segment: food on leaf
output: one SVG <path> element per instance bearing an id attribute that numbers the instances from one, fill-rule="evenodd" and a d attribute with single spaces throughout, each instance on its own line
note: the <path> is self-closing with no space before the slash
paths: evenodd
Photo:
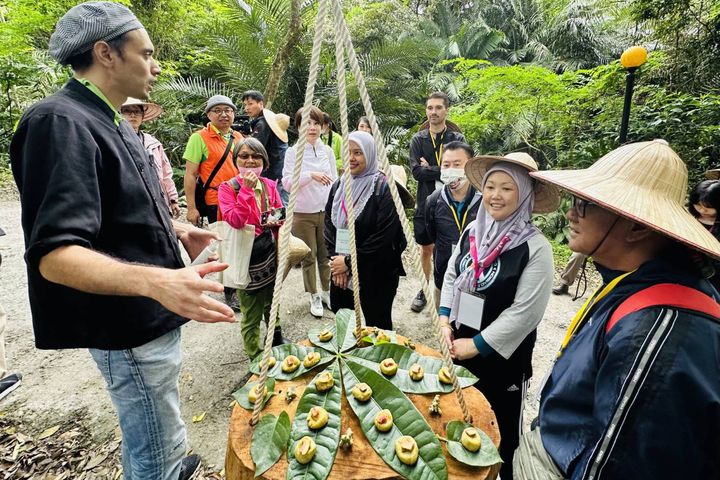
<path id="1" fill-rule="evenodd" d="M 409 370 L 409 374 L 410 378 L 414 381 L 419 381 L 423 379 L 424 375 L 424 371 L 423 367 L 419 364 L 416 363 L 411 366 Z"/>
<path id="2" fill-rule="evenodd" d="M 393 417 L 390 411 L 386 409 L 383 409 L 377 414 L 374 420 L 374 424 L 377 430 L 383 432 L 387 432 L 392 428 L 393 424 Z"/>
<path id="3" fill-rule="evenodd" d="M 461 438 L 461 443 L 464 448 L 471 452 L 477 452 L 481 447 L 481 440 L 480 436 L 475 428 L 470 427 L 464 429 Z"/>
<path id="4" fill-rule="evenodd" d="M 333 387 L 334 383 L 333 377 L 331 373 L 326 371 L 319 375 L 315 383 L 316 388 L 319 392 L 323 392 L 328 390 Z"/>
<path id="5" fill-rule="evenodd" d="M 331 329 L 326 329 L 322 331 L 321 331 L 318 336 L 319 340 L 323 342 L 327 342 L 331 340 L 332 339 L 334 335 Z"/>
<path id="6" fill-rule="evenodd" d="M 450 373 L 447 367 L 443 366 L 438 373 L 438 378 L 440 382 L 447 384 L 452 384 L 452 381 Z"/>
<path id="7" fill-rule="evenodd" d="M 419 451 L 417 444 L 413 437 L 405 435 L 398 438 L 395 443 L 395 451 L 400 461 L 408 465 L 413 465 L 417 462 Z"/>
<path id="8" fill-rule="evenodd" d="M 361 402 L 366 402 L 371 398 L 372 394 L 372 389 L 365 383 L 358 383 L 353 387 L 352 392 L 353 397 L 357 400 Z"/>
<path id="9" fill-rule="evenodd" d="M 294 450 L 294 454 L 295 458 L 298 462 L 302 464 L 306 464 L 310 462 L 313 458 L 316 452 L 316 445 L 313 439 L 309 436 L 303 436 L 296 444 Z"/>
<path id="10" fill-rule="evenodd" d="M 258 396 L 256 392 L 256 385 L 255 385 L 249 390 L 248 395 L 248 399 L 251 404 L 255 403 L 258 397 Z M 262 390 L 262 394 L 259 398 L 264 398 L 267 393 L 267 386 L 264 386 Z"/>
<path id="11" fill-rule="evenodd" d="M 317 406 L 312 407 L 308 415 L 307 420 L 308 427 L 313 430 L 317 430 L 323 427 L 328 423 L 329 417 L 328 412 L 324 408 Z"/>
<path id="12" fill-rule="evenodd" d="M 390 342 L 391 338 L 385 331 L 380 329 L 377 333 L 376 336 L 376 343 L 383 343 Z"/>
<path id="13" fill-rule="evenodd" d="M 380 369 L 383 374 L 387 376 L 393 376 L 397 372 L 398 366 L 393 358 L 387 358 L 380 363 Z"/>
<path id="14" fill-rule="evenodd" d="M 307 354 L 303 361 L 303 364 L 305 368 L 311 368 L 319 363 L 321 359 L 320 353 L 318 352 L 314 352 L 314 351 Z"/>
<path id="15" fill-rule="evenodd" d="M 282 371 L 286 373 L 291 373 L 298 369 L 300 365 L 300 361 L 296 355 L 290 355 L 284 359 L 281 366 Z"/>

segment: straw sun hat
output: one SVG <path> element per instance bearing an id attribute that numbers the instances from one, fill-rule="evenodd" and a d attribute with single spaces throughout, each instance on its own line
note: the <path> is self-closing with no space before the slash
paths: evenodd
<path id="1" fill-rule="evenodd" d="M 128 97 L 127 101 L 120 107 L 133 106 L 137 105 L 143 108 L 143 120 L 144 122 L 153 120 L 158 117 L 163 113 L 163 108 L 158 105 L 154 103 L 145 102 L 136 98 Z"/>
<path id="2" fill-rule="evenodd" d="M 278 114 L 268 109 L 263 109 L 263 116 L 273 132 L 278 138 L 284 142 L 288 142 L 288 130 L 290 121 L 290 117 L 282 113 Z"/>
<path id="3" fill-rule="evenodd" d="M 470 159 L 465 166 L 465 171 L 468 178 L 473 185 L 478 191 L 482 192 L 482 180 L 488 170 L 494 165 L 499 162 L 505 162 L 514 164 L 525 168 L 530 172 L 534 172 L 538 171 L 538 167 L 535 161 L 529 154 L 522 152 L 514 152 L 503 156 L 480 156 Z M 535 198 L 534 203 L 533 213 L 547 213 L 552 212 L 558 209 L 560 205 L 560 194 L 559 189 L 554 186 L 545 183 L 533 182 Z"/>
<path id="4" fill-rule="evenodd" d="M 720 257 L 720 243 L 685 208 L 688 177 L 686 165 L 663 139 L 624 145 L 608 153 L 587 169 L 579 170 L 564 170 L 534 172 L 530 175 L 541 181 L 550 183 L 575 195 L 597 204 L 606 209 L 635 222 L 645 225 L 662 234 L 714 257 Z"/>
<path id="5" fill-rule="evenodd" d="M 407 188 L 407 175 L 405 169 L 399 165 L 389 165 L 398 190 L 398 193 L 405 208 L 413 208 L 415 201 L 412 195 Z"/>

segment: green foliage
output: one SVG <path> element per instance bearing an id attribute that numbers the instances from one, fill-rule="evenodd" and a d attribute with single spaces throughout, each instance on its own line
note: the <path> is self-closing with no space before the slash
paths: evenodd
<path id="1" fill-rule="evenodd" d="M 566 244 L 560 243 L 550 238 L 550 242 L 553 252 L 553 257 L 555 266 L 564 267 L 567 263 L 573 252 L 569 248 Z"/>
<path id="2" fill-rule="evenodd" d="M 259 476 L 276 463 L 285 451 L 290 437 L 291 426 L 289 417 L 286 411 L 282 411 L 277 417 L 271 414 L 264 415 L 253 431 L 252 441 L 250 450 L 253 462 L 255 465 L 255 474 Z"/>
<path id="3" fill-rule="evenodd" d="M 475 428 L 481 439 L 481 448 L 476 452 L 471 452 L 467 450 L 462 446 L 461 441 L 462 434 L 465 429 L 474 426 L 457 420 L 453 420 L 447 424 L 447 446 L 448 452 L 459 461 L 465 464 L 473 466 L 490 466 L 502 462 L 498 451 L 494 444 L 488 435 L 480 429 Z"/>

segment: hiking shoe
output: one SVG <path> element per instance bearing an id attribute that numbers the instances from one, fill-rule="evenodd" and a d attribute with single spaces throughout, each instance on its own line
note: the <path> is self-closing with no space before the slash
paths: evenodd
<path id="1" fill-rule="evenodd" d="M 417 312 L 421 312 L 427 304 L 427 301 L 423 291 L 421 289 L 413 300 L 410 307 L 412 311 Z"/>
<path id="2" fill-rule="evenodd" d="M 22 381 L 22 375 L 19 373 L 15 373 L 8 375 L 0 380 L 0 398 L 1 400 L 21 385 Z"/>
<path id="3" fill-rule="evenodd" d="M 182 459 L 182 461 L 179 475 L 178 480 L 190 480 L 194 478 L 199 471 L 201 462 L 199 454 L 191 454 Z"/>
<path id="4" fill-rule="evenodd" d="M 563 283 L 561 283 L 557 285 L 552 289 L 552 293 L 556 295 L 560 295 L 567 294 L 569 290 L 569 286 Z"/>
<path id="5" fill-rule="evenodd" d="M 320 293 L 320 297 L 323 304 L 329 309 L 331 308 L 330 297 L 330 292 L 328 291 L 323 291 Z"/>
<path id="6" fill-rule="evenodd" d="M 310 313 L 314 316 L 320 318 L 322 317 L 324 312 L 322 304 L 321 296 L 318 294 L 311 294 L 310 309 Z"/>
<path id="7" fill-rule="evenodd" d="M 273 338 L 272 345 L 273 347 L 292 343 L 289 339 L 284 338 L 282 335 L 281 327 L 276 327 L 273 333 Z"/>
<path id="8" fill-rule="evenodd" d="M 238 297 L 236 291 L 233 290 L 232 293 L 225 293 L 225 302 L 233 311 L 238 312 L 240 311 L 240 305 Z"/>

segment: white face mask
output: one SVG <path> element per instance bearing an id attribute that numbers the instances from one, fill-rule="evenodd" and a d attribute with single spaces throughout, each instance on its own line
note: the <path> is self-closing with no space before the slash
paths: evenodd
<path id="1" fill-rule="evenodd" d="M 446 169 L 442 169 L 440 179 L 442 183 L 446 185 L 452 190 L 454 190 L 462 186 L 466 180 L 465 171 L 461 168 L 448 168 Z"/>

